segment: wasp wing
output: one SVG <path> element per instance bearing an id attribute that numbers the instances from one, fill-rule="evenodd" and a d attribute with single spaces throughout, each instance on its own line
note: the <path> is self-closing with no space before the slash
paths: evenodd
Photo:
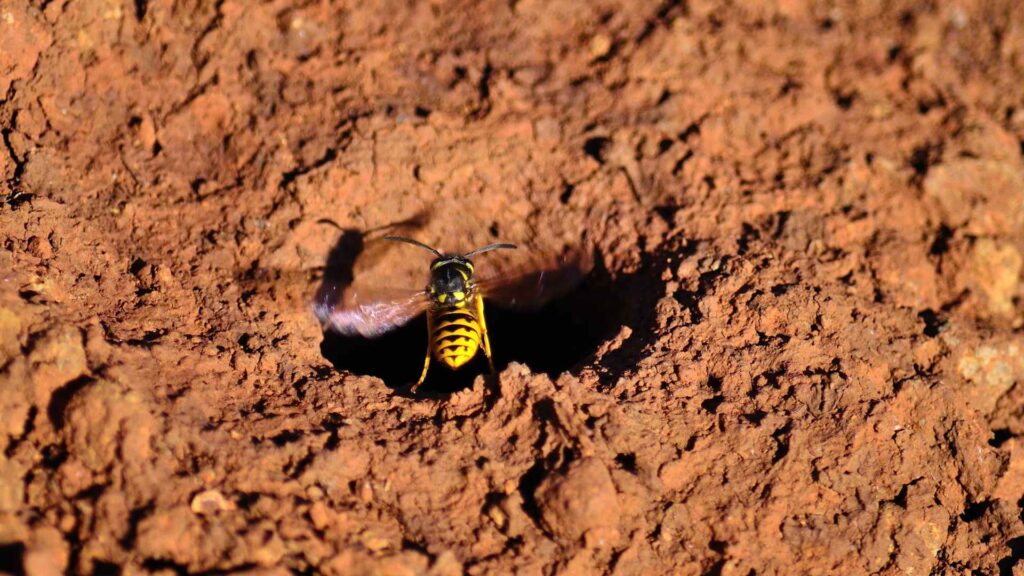
<path id="1" fill-rule="evenodd" d="M 577 247 L 560 254 L 541 254 L 529 253 L 524 259 L 504 265 L 496 265 L 487 274 L 476 281 L 476 287 L 485 299 L 501 306 L 526 310 L 539 308 L 548 302 L 566 294 L 576 287 L 590 271 L 593 265 L 591 253 Z"/>
<path id="2" fill-rule="evenodd" d="M 410 290 L 350 285 L 346 287 L 325 283 L 318 292 L 314 307 L 314 311 L 324 327 L 346 336 L 378 337 L 389 331 L 405 324 L 428 309 L 430 304 L 430 299 L 426 290 Z"/>

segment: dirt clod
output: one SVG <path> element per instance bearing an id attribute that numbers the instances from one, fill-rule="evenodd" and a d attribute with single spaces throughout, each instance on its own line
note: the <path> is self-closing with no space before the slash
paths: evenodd
<path id="1" fill-rule="evenodd" d="M 197 494 L 193 498 L 190 506 L 192 511 L 197 514 L 209 515 L 217 512 L 233 510 L 236 508 L 233 502 L 226 499 L 223 494 L 216 490 L 207 490 Z"/>
<path id="2" fill-rule="evenodd" d="M 24 568 L 26 576 L 58 576 L 66 574 L 69 562 L 70 547 L 64 540 L 61 532 L 55 528 L 42 528 L 34 531 L 26 551 L 24 561 Z"/>
<path id="3" fill-rule="evenodd" d="M 597 458 L 586 458 L 572 463 L 564 474 L 551 474 L 538 488 L 536 496 L 546 528 L 557 536 L 569 541 L 576 541 L 585 535 L 603 545 L 614 545 L 618 537 L 617 531 L 620 520 L 620 511 L 615 488 L 608 470 Z M 592 532 L 599 532 L 601 536 L 591 536 Z"/>

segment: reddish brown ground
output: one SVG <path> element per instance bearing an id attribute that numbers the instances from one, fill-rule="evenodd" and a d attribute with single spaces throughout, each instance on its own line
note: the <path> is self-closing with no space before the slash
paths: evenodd
<path id="1" fill-rule="evenodd" d="M 752 3 L 525 0 L 499 2 L 96 0 L 0 1 L 0 130 L 0 570 L 33 574 L 109 572 L 299 571 L 335 574 L 1024 574 L 1024 287 L 1024 12 L 1017 1 Z M 371 344 L 324 336 L 307 306 L 334 248 L 327 276 L 413 274 L 425 266 L 422 253 L 359 234 L 404 220 L 398 231 L 453 249 L 501 239 L 543 249 L 584 239 L 594 245 L 598 266 L 579 292 L 542 316 L 494 315 L 493 338 L 502 372 L 459 387 L 440 376 L 417 398 L 398 389 L 419 371 L 424 337 L 416 326 Z"/>

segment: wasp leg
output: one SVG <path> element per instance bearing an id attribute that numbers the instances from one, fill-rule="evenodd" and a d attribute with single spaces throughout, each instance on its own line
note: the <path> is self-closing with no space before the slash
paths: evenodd
<path id="1" fill-rule="evenodd" d="M 429 349 L 428 350 L 425 359 L 423 369 L 418 381 L 411 387 L 411 391 L 415 392 L 419 386 L 423 384 L 427 375 L 430 362 L 431 355 Z"/>
<path id="2" fill-rule="evenodd" d="M 488 362 L 490 369 L 492 373 L 496 372 L 492 357 L 492 353 L 484 315 L 483 298 L 478 294 L 475 299 L 475 311 L 480 327 L 482 339 L 483 350 Z"/>
<path id="3" fill-rule="evenodd" d="M 427 318 L 428 336 L 427 349 L 422 372 L 418 380 L 411 388 L 411 392 L 415 392 L 418 387 L 423 384 L 427 375 L 433 350 L 433 321 L 432 316 L 428 311 Z"/>

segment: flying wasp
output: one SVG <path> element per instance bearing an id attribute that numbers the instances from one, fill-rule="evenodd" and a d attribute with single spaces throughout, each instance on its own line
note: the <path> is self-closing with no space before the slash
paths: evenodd
<path id="1" fill-rule="evenodd" d="M 403 325 L 425 312 L 427 317 L 428 345 L 422 371 L 412 390 L 416 390 L 425 381 L 432 359 L 455 371 L 483 351 L 491 371 L 495 371 L 491 345 L 484 313 L 484 299 L 503 307 L 524 309 L 537 308 L 574 287 L 591 268 L 589 253 L 574 249 L 562 255 L 531 254 L 527 260 L 510 269 L 495 268 L 484 274 L 477 274 L 473 258 L 490 251 L 517 249 L 516 245 L 508 243 L 489 244 L 466 253 L 444 253 L 415 239 L 399 236 L 384 236 L 386 240 L 411 244 L 430 252 L 434 256 L 429 269 L 429 279 L 425 288 L 410 290 L 392 287 L 369 288 L 353 284 L 345 287 L 326 283 L 317 296 L 313 309 L 324 327 L 346 336 L 377 337 Z"/>

